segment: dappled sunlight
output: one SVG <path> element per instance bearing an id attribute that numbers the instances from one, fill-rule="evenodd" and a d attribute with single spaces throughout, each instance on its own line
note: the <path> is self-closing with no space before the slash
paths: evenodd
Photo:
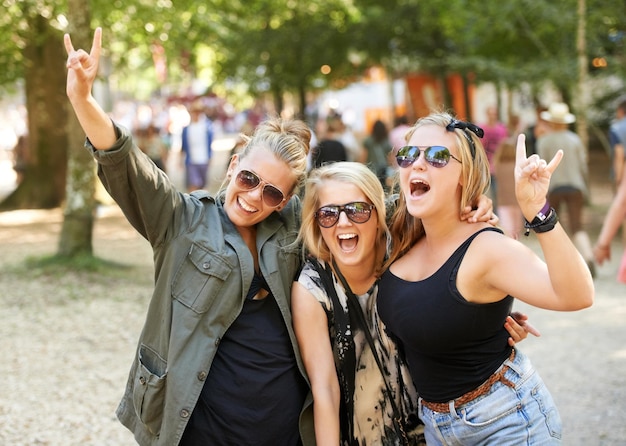
<path id="1" fill-rule="evenodd" d="M 61 208 L 48 210 L 18 210 L 14 211 L 0 212 L 0 226 L 11 225 L 23 225 L 39 223 L 52 223 L 61 222 L 63 218 Z"/>
<path id="2" fill-rule="evenodd" d="M 626 360 L 626 349 L 622 349 L 614 352 L 613 353 L 610 357 L 613 359 L 621 359 Z"/>

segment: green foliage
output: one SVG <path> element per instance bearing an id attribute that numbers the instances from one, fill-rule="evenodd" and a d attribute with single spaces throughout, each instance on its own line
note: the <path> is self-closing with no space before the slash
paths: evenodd
<path id="1" fill-rule="evenodd" d="M 0 0 L 0 85 L 10 84 L 24 77 L 24 58 L 23 53 L 29 42 L 34 42 L 38 40 L 47 38 L 29 27 L 29 23 L 34 17 L 39 16 L 46 18 L 54 28 L 59 28 L 63 26 L 58 20 L 60 11 L 66 10 L 66 3 L 62 0 Z"/>
<path id="2" fill-rule="evenodd" d="M 153 55 L 155 48 L 162 48 L 167 59 L 168 71 L 167 86 L 170 91 L 182 90 L 197 75 L 215 90 L 240 95 L 242 90 L 232 87 L 244 82 L 251 94 L 270 92 L 277 94 L 324 88 L 340 79 L 351 78 L 371 64 L 382 64 L 399 76 L 418 69 L 442 75 L 450 72 L 473 73 L 478 81 L 496 81 L 513 86 L 526 82 L 538 85 L 548 80 L 565 89 L 571 89 L 578 73 L 576 48 L 578 0 L 554 0 L 547 2 L 520 0 L 473 2 L 466 0 L 325 0 L 213 0 L 206 2 L 187 0 L 91 0 L 93 26 L 104 27 L 104 45 L 113 67 L 111 79 L 115 88 L 133 95 L 143 91 L 143 96 L 163 88 L 154 70 Z M 64 0 L 0 0 L 5 11 L 0 20 L 0 85 L 18 79 L 22 74 L 22 50 L 27 40 L 35 38 L 27 28 L 25 16 L 36 12 L 63 26 Z M 626 2 L 613 3 L 600 0 L 586 0 L 588 58 L 604 57 L 608 67 L 592 70 L 592 76 L 625 76 Z M 323 64 L 332 67 L 329 75 L 320 74 Z"/>
<path id="3" fill-rule="evenodd" d="M 555 0 L 548 2 L 537 2 L 533 0 L 511 0 L 504 2 L 472 2 L 460 0 L 433 0 L 426 2 L 415 0 L 396 0 L 387 7 L 374 0 L 362 0 L 357 3 L 368 19 L 362 23 L 364 45 L 375 50 L 369 54 L 376 60 L 385 61 L 385 51 L 391 52 L 391 56 L 403 56 L 410 61 L 408 68 L 437 72 L 449 70 L 475 74 L 480 81 L 497 81 L 513 85 L 525 82 L 557 81 L 564 79 L 574 80 L 577 72 L 576 38 L 577 34 L 577 0 Z M 599 0 L 589 0 L 587 7 L 587 38 L 590 57 L 609 48 L 623 57 L 624 31 L 626 24 L 626 8 L 608 4 Z M 624 63 L 615 65 L 610 69 L 620 73 Z"/>
<path id="4" fill-rule="evenodd" d="M 216 75 L 220 81 L 244 82 L 249 85 L 252 93 L 309 90 L 325 87 L 335 79 L 351 74 L 351 66 L 347 58 L 351 39 L 350 31 L 354 20 L 355 11 L 346 2 L 339 0 L 330 1 L 322 0 L 303 2 L 290 0 L 270 2 L 231 2 L 229 13 L 224 21 L 228 28 L 218 37 L 223 51 L 218 54 Z M 321 74 L 322 65 L 330 67 L 329 74 Z"/>

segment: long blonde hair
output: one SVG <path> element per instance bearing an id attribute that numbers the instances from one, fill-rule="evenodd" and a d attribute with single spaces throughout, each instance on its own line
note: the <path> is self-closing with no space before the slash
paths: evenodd
<path id="1" fill-rule="evenodd" d="M 429 125 L 439 126 L 454 133 L 462 166 L 461 179 L 463 185 L 459 207 L 459 215 L 466 206 L 476 204 L 480 196 L 486 192 L 490 184 L 489 163 L 483 146 L 479 138 L 473 131 L 455 127 L 450 128 L 450 124 L 457 119 L 452 114 L 445 112 L 436 112 L 418 120 L 406 135 L 407 142 L 418 128 Z M 389 265 L 408 251 L 425 233 L 420 219 L 414 217 L 408 213 L 405 196 L 401 192 L 396 209 L 391 218 L 390 230 L 393 242 L 391 253 L 385 267 Z"/>
<path id="2" fill-rule="evenodd" d="M 331 261 L 331 253 L 322 236 L 320 228 L 315 219 L 315 213 L 320 206 L 319 199 L 320 190 L 327 181 L 334 181 L 354 185 L 360 189 L 375 207 L 380 236 L 377 240 L 374 249 L 377 258 L 375 275 L 379 275 L 382 270 L 382 260 L 389 250 L 391 237 L 386 222 L 385 193 L 377 176 L 364 164 L 355 162 L 336 162 L 314 169 L 310 174 L 306 181 L 302 210 L 302 222 L 299 235 L 299 239 L 304 245 L 306 253 L 326 262 Z"/>

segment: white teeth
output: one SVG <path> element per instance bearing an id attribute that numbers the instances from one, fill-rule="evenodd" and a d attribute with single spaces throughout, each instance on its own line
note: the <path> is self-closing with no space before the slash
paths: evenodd
<path id="1" fill-rule="evenodd" d="M 256 212 L 257 210 L 257 209 L 251 206 L 250 206 L 246 203 L 239 197 L 237 199 L 238 203 L 242 208 L 248 212 Z"/>
<path id="2" fill-rule="evenodd" d="M 358 235 L 354 234 L 339 234 L 338 237 L 340 239 L 345 240 L 349 239 L 354 238 Z"/>

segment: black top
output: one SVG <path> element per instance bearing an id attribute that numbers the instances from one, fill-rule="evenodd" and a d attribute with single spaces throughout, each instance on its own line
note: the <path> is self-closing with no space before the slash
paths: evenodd
<path id="1" fill-rule="evenodd" d="M 477 232 L 467 239 L 433 275 L 423 280 L 415 282 L 405 281 L 387 270 L 381 278 L 379 288 L 378 311 L 387 329 L 400 339 L 405 349 L 408 365 L 416 388 L 421 397 L 430 402 L 446 402 L 456 398 L 479 386 L 507 359 L 511 352 L 508 342 L 509 335 L 504 326 L 504 322 L 512 307 L 513 297 L 507 296 L 498 302 L 482 304 L 468 302 L 459 292 L 456 286 L 457 273 L 464 256 L 473 239 L 484 230 L 500 230 L 489 228 Z"/>
<path id="2" fill-rule="evenodd" d="M 308 389 L 298 370 L 293 349 L 278 307 L 271 293 L 263 299 L 255 300 L 251 299 L 262 288 L 268 289 L 262 277 L 255 276 L 240 314 L 222 338 L 209 374 L 180 444 L 185 446 L 198 445 L 283 445 L 288 446 L 300 444 L 298 420 Z M 235 403 L 246 401 L 243 405 Z"/>

